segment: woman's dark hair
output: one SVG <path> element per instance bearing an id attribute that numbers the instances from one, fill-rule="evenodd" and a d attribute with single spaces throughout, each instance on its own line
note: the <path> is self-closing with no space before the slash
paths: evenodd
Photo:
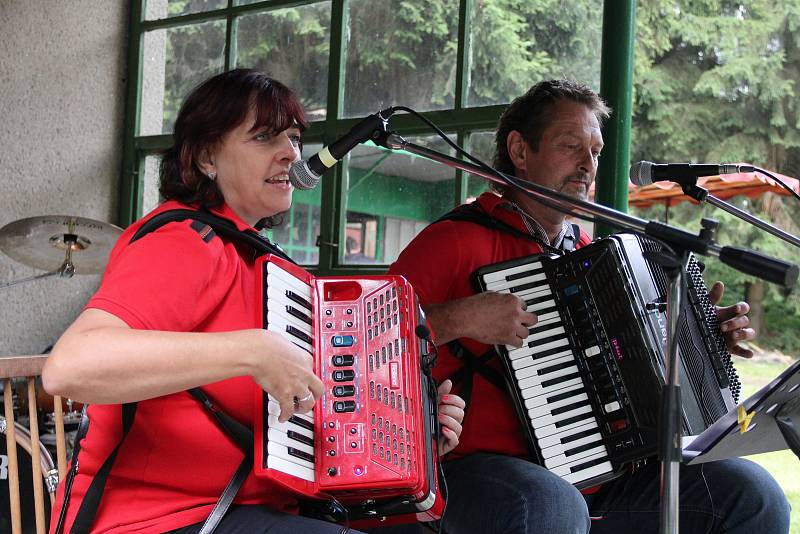
<path id="1" fill-rule="evenodd" d="M 586 85 L 570 80 L 550 80 L 540 82 L 534 85 L 523 95 L 516 98 L 506 109 L 499 120 L 495 138 L 494 167 L 506 174 L 514 175 L 515 169 L 508 153 L 507 138 L 511 131 L 519 131 L 524 139 L 534 151 L 538 150 L 542 133 L 550 125 L 553 109 L 558 101 L 565 100 L 585 105 L 594 113 L 600 124 L 609 116 L 611 111 L 602 98 Z M 495 189 L 502 192 L 502 185 Z"/>
<path id="2" fill-rule="evenodd" d="M 205 151 L 213 149 L 227 133 L 241 125 L 252 109 L 256 113 L 253 131 L 265 128 L 276 134 L 294 126 L 304 130 L 307 126 L 303 109 L 296 96 L 289 88 L 261 72 L 250 69 L 234 69 L 210 78 L 194 89 L 184 101 L 175 123 L 173 146 L 164 152 L 160 165 L 160 193 L 163 198 L 208 207 L 219 206 L 223 201 L 223 196 L 216 183 L 203 173 L 197 163 Z M 271 227 L 278 222 L 273 217 L 261 222 L 259 226 Z"/>

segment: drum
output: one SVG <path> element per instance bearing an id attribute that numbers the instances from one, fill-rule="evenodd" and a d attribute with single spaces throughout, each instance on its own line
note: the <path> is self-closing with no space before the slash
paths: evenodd
<path id="1" fill-rule="evenodd" d="M 36 377 L 35 382 L 36 400 L 41 424 L 53 426 L 55 408 L 54 403 L 54 397 L 45 392 L 42 386 L 40 377 Z M 13 378 L 13 384 L 15 413 L 21 418 L 28 419 L 29 399 L 27 391 L 27 378 Z M 66 429 L 77 428 L 79 422 L 83 404 L 68 398 L 61 397 L 61 404 Z"/>
<path id="2" fill-rule="evenodd" d="M 15 422 L 16 451 L 19 474 L 19 484 L 22 521 L 22 533 L 36 533 L 33 474 L 32 469 L 31 439 L 29 431 L 24 427 Z M 6 434 L 6 420 L 0 416 L 0 532 L 11 532 L 11 522 L 9 476 L 8 446 Z M 58 481 L 58 473 L 54 466 L 52 458 L 44 445 L 39 443 L 40 459 L 44 491 L 47 492 L 45 499 L 45 516 L 48 529 L 51 506 L 55 496 L 55 492 Z"/>

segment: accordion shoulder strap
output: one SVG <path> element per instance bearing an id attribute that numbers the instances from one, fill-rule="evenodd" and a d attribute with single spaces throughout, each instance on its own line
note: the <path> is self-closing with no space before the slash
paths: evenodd
<path id="1" fill-rule="evenodd" d="M 459 395 L 465 400 L 465 413 L 469 406 L 471 399 L 475 373 L 479 374 L 490 383 L 505 392 L 506 389 L 502 373 L 487 364 L 498 355 L 495 349 L 491 348 L 479 357 L 467 349 L 457 339 L 447 343 L 450 353 L 462 362 L 462 367 L 449 377 L 454 387 L 460 384 Z"/>
<path id="2" fill-rule="evenodd" d="M 216 215 L 206 210 L 176 209 L 162 212 L 145 222 L 134 235 L 128 243 L 132 243 L 147 234 L 171 222 L 182 221 L 188 219 L 201 222 L 212 228 L 218 235 L 250 246 L 258 256 L 269 254 L 273 254 L 293 263 L 295 263 L 279 246 L 257 233 L 251 230 L 240 231 L 232 221 Z"/>
<path id="3" fill-rule="evenodd" d="M 201 529 L 199 534 L 208 534 L 212 533 L 232 502 L 249 473 L 253 460 L 253 434 L 250 429 L 215 406 L 201 388 L 193 388 L 187 391 L 209 411 L 217 423 L 244 453 L 244 458 L 224 490 Z M 72 526 L 70 533 L 79 534 L 90 532 L 108 476 L 115 461 L 117 454 L 133 424 L 138 405 L 137 402 L 122 404 L 122 437 L 90 483 Z M 78 434 L 75 439 L 76 446 L 73 465 L 67 475 L 64 501 L 55 532 L 62 533 L 72 483 L 78 467 L 77 455 L 80 450 L 80 442 L 88 431 L 88 417 L 85 409 L 81 421 Z"/>
<path id="4" fill-rule="evenodd" d="M 522 231 L 494 217 L 488 213 L 476 202 L 459 206 L 442 216 L 431 224 L 449 220 L 466 221 L 493 229 L 535 242 L 541 246 L 543 250 L 560 254 L 574 250 L 580 239 L 580 227 L 576 224 L 572 224 L 573 234 L 573 238 L 565 237 L 561 249 L 556 248 L 546 243 L 538 237 Z"/>

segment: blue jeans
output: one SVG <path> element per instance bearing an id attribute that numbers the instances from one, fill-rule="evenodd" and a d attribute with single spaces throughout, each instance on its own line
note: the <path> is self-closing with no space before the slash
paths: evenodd
<path id="1" fill-rule="evenodd" d="M 443 530 L 448 534 L 568 534 L 575 533 L 610 534 L 659 532 L 659 463 L 654 462 L 632 474 L 626 474 L 604 485 L 598 493 L 584 496 L 572 486 L 540 466 L 518 458 L 488 454 L 477 454 L 445 464 L 445 470 L 449 496 Z M 772 477 L 758 465 L 746 460 L 733 459 L 694 466 L 682 466 L 680 473 L 680 512 L 679 525 L 681 533 L 786 534 L 789 529 L 789 505 L 782 491 Z"/>
<path id="2" fill-rule="evenodd" d="M 215 530 L 215 534 L 362 534 L 358 531 L 337 525 L 299 516 L 289 515 L 262 506 L 250 505 L 243 505 L 241 506 L 232 506 L 223 517 Z M 171 531 L 168 534 L 196 534 L 200 532 L 203 522 Z"/>

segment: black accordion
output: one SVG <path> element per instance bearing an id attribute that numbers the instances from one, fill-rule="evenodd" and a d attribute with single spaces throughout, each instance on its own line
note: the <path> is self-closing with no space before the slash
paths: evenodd
<path id="1" fill-rule="evenodd" d="M 497 347 L 505 368 L 508 386 L 521 420 L 533 460 L 581 489 L 615 478 L 626 469 L 654 455 L 657 451 L 661 391 L 665 382 L 664 366 L 668 325 L 665 308 L 668 280 L 663 268 L 647 259 L 649 253 L 661 252 L 663 246 L 647 238 L 629 234 L 621 234 L 602 239 L 563 256 L 541 254 L 487 266 L 476 272 L 481 291 L 510 292 L 526 301 L 528 311 L 538 314 L 538 323 L 530 328 L 522 347 L 504 346 Z M 736 406 L 741 387 L 701 274 L 701 265 L 690 256 L 685 280 L 687 298 L 683 299 L 677 336 L 684 434 L 697 435 Z"/>

